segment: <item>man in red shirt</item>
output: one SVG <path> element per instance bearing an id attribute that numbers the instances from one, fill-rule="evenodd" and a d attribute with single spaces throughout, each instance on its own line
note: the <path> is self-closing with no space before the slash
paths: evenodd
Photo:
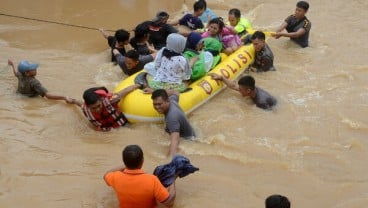
<path id="1" fill-rule="evenodd" d="M 145 173 L 142 169 L 144 158 L 142 149 L 137 145 L 127 145 L 122 153 L 122 156 L 125 167 L 121 166 L 108 171 L 104 174 L 104 179 L 107 185 L 112 187 L 115 191 L 119 200 L 120 208 L 126 207 L 133 208 L 155 208 L 158 202 L 167 207 L 171 207 L 173 206 L 176 194 L 175 189 L 175 182 L 173 183 L 166 189 L 155 175 Z"/>

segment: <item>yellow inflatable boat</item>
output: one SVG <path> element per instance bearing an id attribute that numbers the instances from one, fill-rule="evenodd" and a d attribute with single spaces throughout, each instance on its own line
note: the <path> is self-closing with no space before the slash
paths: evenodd
<path id="1" fill-rule="evenodd" d="M 157 113 L 153 106 L 151 98 L 151 94 L 146 94 L 141 90 L 135 90 L 126 96 L 119 104 L 121 111 L 125 114 L 129 121 L 133 123 L 142 122 L 159 122 L 163 121 L 163 115 Z M 187 114 L 193 111 L 206 102 L 226 87 L 221 81 L 215 81 L 209 76 L 205 76 L 200 79 L 190 84 L 191 90 L 180 94 L 179 99 L 179 104 L 184 112 Z M 241 74 L 254 60 L 254 56 L 255 52 L 252 44 L 248 44 L 240 47 L 237 51 L 224 59 L 213 69 L 209 72 L 220 74 L 231 80 L 233 80 Z M 114 91 L 117 92 L 130 85 L 134 84 L 134 81 L 137 75 L 143 71 L 140 71 L 120 82 Z"/>

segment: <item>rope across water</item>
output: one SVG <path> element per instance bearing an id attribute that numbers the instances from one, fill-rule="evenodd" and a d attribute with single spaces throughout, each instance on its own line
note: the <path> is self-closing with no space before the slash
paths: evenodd
<path id="1" fill-rule="evenodd" d="M 20 16 L 8 14 L 2 13 L 0 13 L 1 16 L 13 17 L 14 18 L 30 20 L 35 21 L 43 22 L 48 23 L 61 25 L 66 26 L 81 28 L 86 29 L 95 30 L 99 30 L 99 28 L 83 26 L 81 25 L 77 25 L 65 23 L 53 21 L 47 20 L 38 19 L 34 18 Z M 104 30 L 106 31 L 115 32 L 115 30 Z"/>

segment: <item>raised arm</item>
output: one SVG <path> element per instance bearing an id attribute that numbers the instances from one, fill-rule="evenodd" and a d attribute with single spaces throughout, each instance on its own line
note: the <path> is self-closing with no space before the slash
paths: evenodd
<path id="1" fill-rule="evenodd" d="M 107 39 L 110 35 L 102 28 L 99 29 L 100 33 L 104 36 L 103 37 Z"/>
<path id="2" fill-rule="evenodd" d="M 9 64 L 12 68 L 12 69 L 14 76 L 17 76 L 17 71 L 15 69 L 14 64 L 12 60 L 8 59 L 8 66 Z"/>

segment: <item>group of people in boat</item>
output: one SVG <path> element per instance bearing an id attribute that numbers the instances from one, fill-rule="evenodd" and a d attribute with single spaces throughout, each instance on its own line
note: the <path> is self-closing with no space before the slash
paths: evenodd
<path id="1" fill-rule="evenodd" d="M 130 38 L 130 34 L 127 30 L 121 29 L 117 30 L 113 36 L 107 33 L 104 29 L 100 29 L 101 34 L 105 37 L 111 49 L 111 61 L 116 62 L 125 74 L 129 76 L 146 68 L 146 72 L 136 84 L 130 86 L 116 93 L 111 93 L 104 87 L 96 87 L 85 90 L 82 101 L 65 96 L 51 93 L 36 79 L 38 64 L 23 60 L 18 63 L 17 70 L 12 60 L 8 60 L 8 64 L 12 67 L 14 75 L 18 78 L 18 85 L 17 92 L 30 97 L 40 96 L 56 100 L 63 100 L 70 104 L 75 104 L 80 106 L 85 117 L 100 131 L 107 131 L 113 128 L 124 126 L 128 121 L 118 107 L 118 102 L 133 90 L 140 89 L 147 93 L 152 93 L 152 99 L 155 110 L 165 116 L 166 131 L 169 133 L 171 142 L 168 155 L 172 157 L 176 155 L 181 137 L 192 138 L 197 135 L 178 103 L 180 92 L 187 91 L 187 81 L 193 81 L 207 75 L 211 76 L 215 80 L 221 81 L 231 89 L 238 91 L 242 96 L 251 98 L 258 107 L 267 110 L 272 110 L 278 101 L 267 92 L 255 85 L 255 80 L 252 76 L 247 75 L 234 82 L 219 74 L 211 73 L 211 69 L 221 62 L 221 54 L 229 55 L 245 44 L 252 44 L 255 49 L 255 60 L 249 69 L 254 72 L 264 72 L 277 70 L 273 64 L 273 53 L 265 41 L 267 36 L 261 31 L 256 31 L 250 34 L 253 29 L 250 22 L 240 14 L 240 10 L 236 8 L 229 10 L 227 23 L 223 18 L 217 16 L 207 5 L 205 0 L 199 0 L 194 3 L 192 13 L 188 13 L 178 20 L 171 20 L 167 12 L 161 11 L 151 20 L 138 24 L 134 30 L 134 37 Z M 296 5 L 295 13 L 287 17 L 280 27 L 271 35 L 276 38 L 287 37 L 302 47 L 307 47 L 311 23 L 305 15 L 310 7 L 306 1 L 299 1 Z M 163 202 L 176 198 L 170 194 L 158 202 Z M 189 30 L 181 31 L 177 29 L 176 25 L 186 26 Z M 268 206 L 275 208 L 285 208 L 290 207 L 290 202 L 288 206 Z M 129 44 L 132 49 L 126 49 Z M 173 203 L 165 203 L 169 206 Z"/>

